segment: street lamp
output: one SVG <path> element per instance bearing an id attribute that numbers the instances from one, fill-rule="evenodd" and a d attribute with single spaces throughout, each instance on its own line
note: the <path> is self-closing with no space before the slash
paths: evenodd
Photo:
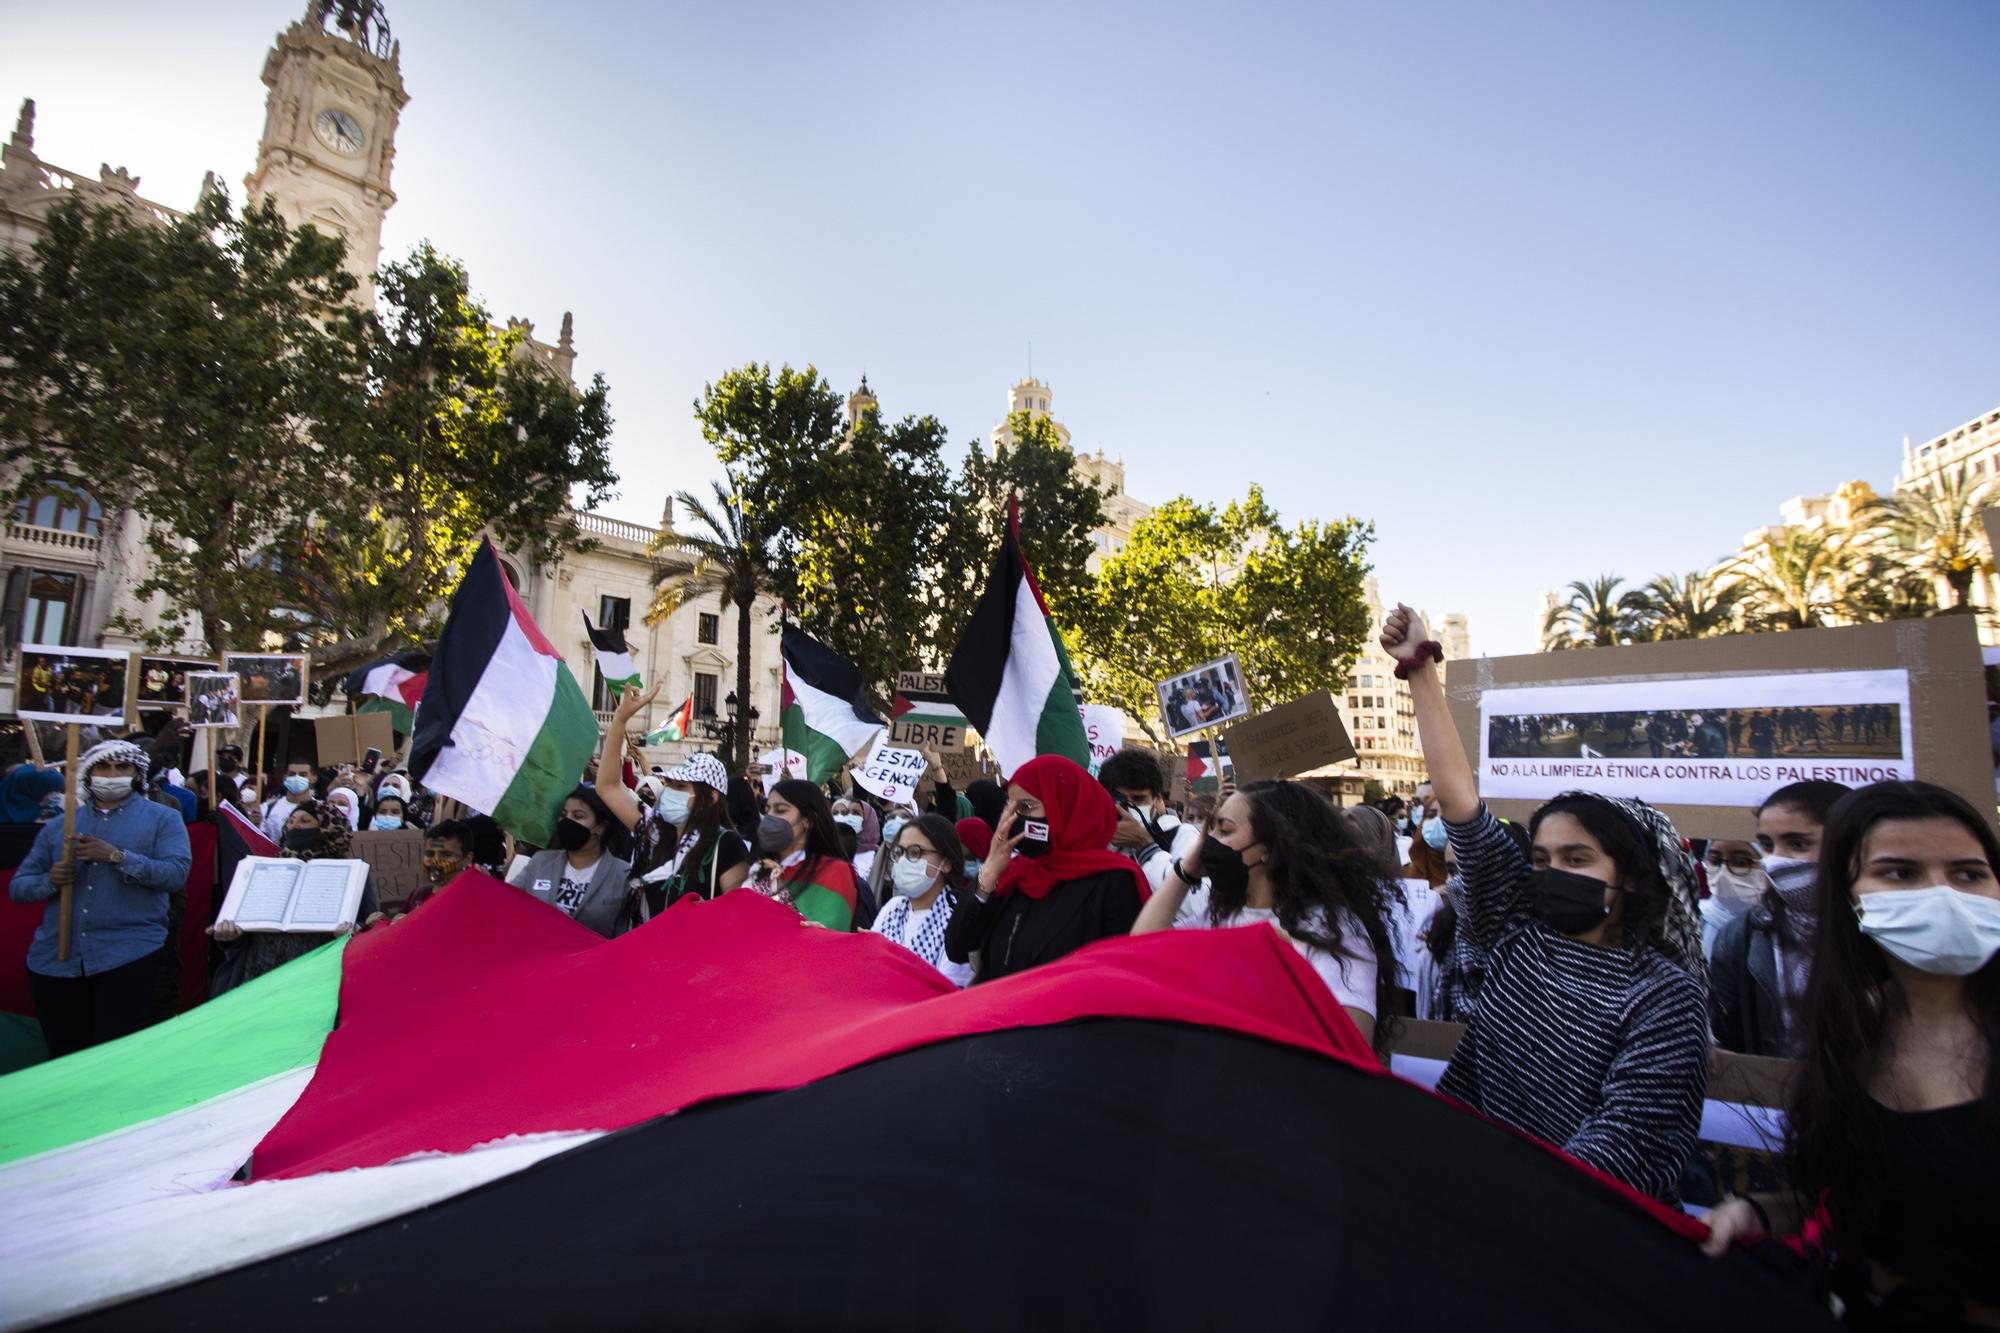
<path id="1" fill-rule="evenodd" d="M 733 691 L 725 696 L 724 704 L 727 710 L 726 718 L 717 718 L 712 709 L 706 712 L 701 720 L 702 731 L 706 737 L 723 743 L 725 763 L 734 764 L 734 758 L 729 750 L 742 719 L 738 695 Z M 761 712 L 752 704 L 748 709 L 748 719 L 753 729 Z"/>

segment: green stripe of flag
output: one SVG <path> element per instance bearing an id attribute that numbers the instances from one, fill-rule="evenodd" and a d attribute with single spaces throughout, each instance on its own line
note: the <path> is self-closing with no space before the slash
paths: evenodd
<path id="1" fill-rule="evenodd" d="M 343 952 L 348 937 L 343 937 L 153 1028 L 0 1078 L 0 1162 L 9 1162 L 79 1143 L 171 1114 L 286 1072 L 315 1064 L 336 1018 Z"/>
<path id="2" fill-rule="evenodd" d="M 807 723 L 804 710 L 796 701 L 783 711 L 781 732 L 784 746 L 805 756 L 807 780 L 820 783 L 841 769 L 851 756 L 841 743 L 828 735 L 811 729 Z"/>
<path id="3" fill-rule="evenodd" d="M 549 711 L 491 817 L 504 828 L 539 846 L 546 846 L 552 838 L 562 799 L 578 785 L 585 765 L 598 746 L 599 723 L 567 665 L 559 663 Z"/>

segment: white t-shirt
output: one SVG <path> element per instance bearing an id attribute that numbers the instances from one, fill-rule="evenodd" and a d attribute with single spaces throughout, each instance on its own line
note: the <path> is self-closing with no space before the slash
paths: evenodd
<path id="1" fill-rule="evenodd" d="M 574 917 L 588 898 L 590 886 L 598 862 L 594 860 L 584 867 L 574 867 L 564 862 L 561 880 L 556 887 L 552 899 L 554 905 Z"/>
<path id="2" fill-rule="evenodd" d="M 1217 928 L 1234 928 L 1268 923 L 1286 937 L 1319 975 L 1338 1003 L 1375 1017 L 1377 970 L 1373 950 L 1357 919 L 1344 912 L 1340 943 L 1352 956 L 1343 959 L 1285 933 L 1272 909 L 1247 907 L 1215 924 Z M 1175 928 L 1209 928 L 1206 912 L 1187 923 L 1177 919 Z M 1324 910 L 1318 908 L 1305 924 L 1323 935 Z"/>

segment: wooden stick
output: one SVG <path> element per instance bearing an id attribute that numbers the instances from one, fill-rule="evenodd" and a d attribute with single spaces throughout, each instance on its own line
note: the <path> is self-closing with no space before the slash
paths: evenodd
<path id="1" fill-rule="evenodd" d="M 63 816 L 63 858 L 61 864 L 70 869 L 70 882 L 60 888 L 57 955 L 58 962 L 67 962 L 71 952 L 73 894 L 76 863 L 75 836 L 75 815 L 79 786 L 78 775 L 80 748 L 80 727 L 74 723 L 66 723 L 66 749 L 65 800 Z"/>
<path id="2" fill-rule="evenodd" d="M 258 708 L 258 720 L 256 736 L 256 767 L 252 770 L 258 785 L 258 797 L 261 805 L 265 757 L 265 730 L 268 707 L 259 703 Z"/>

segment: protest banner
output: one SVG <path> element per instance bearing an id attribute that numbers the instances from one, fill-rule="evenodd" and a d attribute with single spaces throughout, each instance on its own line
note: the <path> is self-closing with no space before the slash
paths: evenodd
<path id="1" fill-rule="evenodd" d="M 764 790 L 768 794 L 779 781 L 787 779 L 804 779 L 808 770 L 805 755 L 798 751 L 779 747 L 765 753 L 760 758 L 758 765 Z"/>
<path id="2" fill-rule="evenodd" d="M 394 730 L 389 714 L 381 712 L 357 713 L 326 716 L 313 719 L 318 765 L 328 767 L 343 764 L 359 765 L 368 749 L 376 749 L 385 757 L 395 753 Z"/>
<path id="3" fill-rule="evenodd" d="M 1689 837 L 1751 837 L 1755 808 L 1779 786 L 1822 778 L 1853 786 L 1913 776 L 1951 788 L 1989 812 L 1993 805 L 1993 770 L 1987 730 L 1983 670 L 1975 625 L 1970 617 L 1941 617 L 1823 630 L 1801 630 L 1453 662 L 1446 669 L 1452 715 L 1491 807 L 1502 817 L 1526 818 L 1540 802 L 1572 788 L 1643 799 L 1663 809 Z"/>
<path id="4" fill-rule="evenodd" d="M 916 788 L 928 768 L 928 762 L 919 750 L 888 745 L 880 735 L 864 760 L 852 770 L 853 782 L 889 804 L 907 804 L 914 801 Z"/>
<path id="5" fill-rule="evenodd" d="M 137 658 L 135 700 L 140 709 L 166 709 L 186 706 L 188 702 L 187 684 L 190 675 L 196 673 L 213 673 L 220 670 L 216 661 L 141 655 Z"/>
<path id="6" fill-rule="evenodd" d="M 920 748 L 933 746 L 944 752 L 967 745 L 968 724 L 963 712 L 950 698 L 946 691 L 943 674 L 914 669 L 898 672 L 895 696 L 892 702 L 889 739 L 892 744 Z"/>
<path id="7" fill-rule="evenodd" d="M 131 696 L 138 683 L 132 670 L 133 654 L 124 651 L 28 644 L 20 647 L 14 691 L 15 711 L 19 717 L 63 724 L 77 724 L 108 731 L 122 730 L 137 713 Z"/>
<path id="8" fill-rule="evenodd" d="M 1357 757 L 1330 692 L 1322 689 L 1229 727 L 1222 732 L 1224 751 L 1233 762 L 1236 782 L 1243 785 L 1258 781 L 1294 777 Z"/>
<path id="9" fill-rule="evenodd" d="M 1125 718 L 1120 710 L 1113 706 L 1085 704 L 1079 709 L 1091 750 L 1090 771 L 1094 776 L 1103 763 L 1122 747 L 1124 738 Z"/>
<path id="10" fill-rule="evenodd" d="M 1249 702 L 1237 655 L 1231 654 L 1158 683 L 1156 688 L 1162 715 L 1172 739 L 1228 724 L 1249 715 Z"/>
<path id="11" fill-rule="evenodd" d="M 243 701 L 251 703 L 304 705 L 307 701 L 308 658 L 302 655 L 252 653 L 226 653 L 222 668 L 239 676 Z"/>
<path id="12" fill-rule="evenodd" d="M 352 834 L 350 840 L 351 855 L 368 863 L 373 877 L 372 883 L 379 903 L 385 906 L 402 903 L 426 882 L 422 867 L 423 831 L 409 828 L 388 831 L 364 830 Z"/>

